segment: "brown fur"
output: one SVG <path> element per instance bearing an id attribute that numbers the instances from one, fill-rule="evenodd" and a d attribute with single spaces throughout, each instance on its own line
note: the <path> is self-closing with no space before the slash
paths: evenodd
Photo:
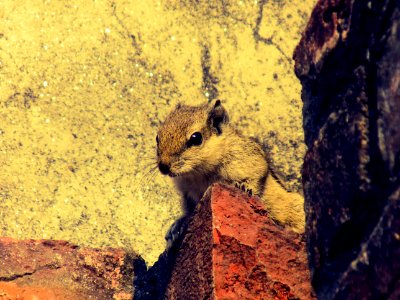
<path id="1" fill-rule="evenodd" d="M 301 233 L 304 229 L 304 218 L 303 199 L 299 194 L 287 192 L 272 176 L 266 158 L 266 154 L 259 143 L 249 138 L 244 137 L 231 126 L 228 121 L 228 115 L 218 100 L 210 105 L 193 106 L 179 105 L 172 111 L 158 131 L 158 143 L 157 152 L 158 162 L 167 165 L 170 170 L 169 174 L 173 179 L 176 186 L 184 198 L 183 206 L 187 214 L 190 214 L 193 207 L 201 198 L 209 185 L 215 182 L 221 182 L 226 184 L 243 186 L 254 194 L 262 198 L 271 216 L 274 220 Z M 187 147 L 186 143 L 194 132 L 200 132 L 203 138 L 202 145 Z"/>

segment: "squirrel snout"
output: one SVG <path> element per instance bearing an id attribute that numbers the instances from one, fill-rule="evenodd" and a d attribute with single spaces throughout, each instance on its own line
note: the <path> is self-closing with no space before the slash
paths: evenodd
<path id="1" fill-rule="evenodd" d="M 161 173 L 165 175 L 169 174 L 170 172 L 170 167 L 168 165 L 164 164 L 161 161 L 159 164 L 158 162 L 158 167 Z"/>

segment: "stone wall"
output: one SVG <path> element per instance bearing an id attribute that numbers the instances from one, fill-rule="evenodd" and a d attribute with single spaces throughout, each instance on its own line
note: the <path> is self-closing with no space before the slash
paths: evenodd
<path id="1" fill-rule="evenodd" d="M 21 239 L 60 239 L 91 247 L 125 247 L 137 251 L 149 264 L 153 264 L 165 246 L 164 234 L 181 213 L 179 193 L 175 192 L 171 181 L 156 170 L 155 136 L 159 125 L 177 102 L 196 105 L 218 97 L 223 100 L 232 121 L 244 134 L 257 136 L 268 144 L 274 164 L 286 185 L 294 190 L 300 186 L 300 168 L 305 149 L 301 124 L 300 84 L 294 74 L 291 56 L 316 0 L 257 1 L 249 0 L 177 1 L 173 0 L 51 1 L 27 1 L 1 0 L 0 8 L 0 235 Z"/>
<path id="2" fill-rule="evenodd" d="M 375 1 L 353 0 L 320 0 L 314 10 L 303 37 L 294 54 L 296 74 L 302 82 L 303 120 L 307 149 L 303 169 L 303 180 L 307 218 L 306 234 L 313 285 L 320 299 L 396 299 L 400 292 L 400 203 L 400 60 L 400 2 L 395 0 Z"/>

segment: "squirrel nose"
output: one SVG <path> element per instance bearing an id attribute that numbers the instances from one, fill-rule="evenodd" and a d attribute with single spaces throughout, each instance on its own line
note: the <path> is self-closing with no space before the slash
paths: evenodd
<path id="1" fill-rule="evenodd" d="M 170 170 L 169 166 L 160 162 L 158 165 L 159 169 L 162 174 L 167 175 L 170 171 Z"/>

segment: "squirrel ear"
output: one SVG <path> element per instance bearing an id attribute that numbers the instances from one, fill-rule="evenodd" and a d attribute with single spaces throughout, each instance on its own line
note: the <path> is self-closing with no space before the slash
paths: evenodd
<path id="1" fill-rule="evenodd" d="M 228 123 L 229 119 L 228 115 L 226 111 L 222 105 L 220 100 L 216 100 L 211 109 L 209 113 L 209 117 L 208 117 L 210 125 L 217 130 L 217 133 L 220 134 L 222 133 L 222 129 L 220 125 Z"/>

